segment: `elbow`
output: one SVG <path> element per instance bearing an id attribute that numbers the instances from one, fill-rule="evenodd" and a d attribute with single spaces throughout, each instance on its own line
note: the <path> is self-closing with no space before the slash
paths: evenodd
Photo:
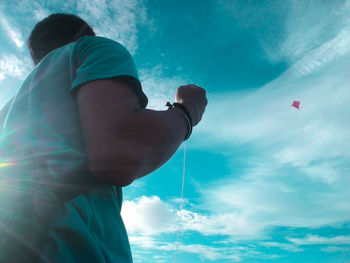
<path id="1" fill-rule="evenodd" d="M 112 180 L 112 184 L 119 187 L 125 187 L 131 184 L 136 178 L 135 176 L 131 175 L 122 174 L 119 176 L 115 176 Z"/>
<path id="2" fill-rule="evenodd" d="M 142 156 L 136 151 L 122 151 L 114 151 L 110 153 L 107 153 L 103 151 L 95 151 L 95 155 L 91 153 L 87 155 L 87 161 L 88 167 L 90 171 L 97 179 L 99 181 L 121 187 L 124 187 L 129 185 L 137 178 L 141 177 L 144 166 L 144 156 Z M 110 147 L 113 149 L 115 147 Z"/>
<path id="3" fill-rule="evenodd" d="M 102 182 L 105 183 L 112 184 L 119 187 L 124 187 L 130 185 L 134 180 L 138 178 L 136 168 L 134 165 L 123 165 L 119 164 L 119 165 L 115 163 L 113 166 L 107 165 L 96 165 L 90 164 L 89 167 L 90 172 L 94 175 L 97 180 Z"/>

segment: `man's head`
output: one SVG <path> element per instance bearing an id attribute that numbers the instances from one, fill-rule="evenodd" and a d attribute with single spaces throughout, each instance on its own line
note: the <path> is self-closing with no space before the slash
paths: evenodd
<path id="1" fill-rule="evenodd" d="M 50 52 L 55 49 L 75 41 L 84 36 L 95 36 L 93 29 L 83 20 L 75 15 L 67 14 L 52 14 L 38 23 L 36 25 L 32 31 L 28 40 L 27 43 L 29 50 L 35 65 L 39 63 L 43 57 L 44 57 Z"/>

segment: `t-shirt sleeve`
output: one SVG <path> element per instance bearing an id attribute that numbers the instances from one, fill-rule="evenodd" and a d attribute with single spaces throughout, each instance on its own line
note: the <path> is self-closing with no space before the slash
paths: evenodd
<path id="1" fill-rule="evenodd" d="M 73 56 L 72 56 L 75 72 L 73 72 L 73 79 L 71 89 L 72 92 L 76 92 L 77 88 L 81 85 L 87 82 L 100 79 L 105 79 L 117 77 L 130 77 L 133 79 L 131 87 L 139 98 L 142 109 L 145 108 L 147 104 L 147 98 L 142 89 L 134 63 L 130 54 L 124 46 L 117 42 L 107 38 L 101 37 L 84 37 L 77 42 L 73 52 Z"/>

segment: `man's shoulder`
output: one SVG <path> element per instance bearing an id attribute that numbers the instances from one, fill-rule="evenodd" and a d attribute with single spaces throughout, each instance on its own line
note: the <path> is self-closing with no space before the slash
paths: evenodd
<path id="1" fill-rule="evenodd" d="M 129 67 L 134 68 L 132 57 L 129 51 L 123 45 L 116 41 L 109 38 L 98 36 L 84 36 L 77 41 L 73 46 L 72 55 L 73 59 L 77 62 L 77 65 L 81 65 L 85 62 L 86 65 L 93 66 L 104 65 L 103 67 L 109 66 L 114 67 Z M 129 71 L 123 68 L 124 74 Z M 123 64 L 119 63 L 123 60 Z M 106 68 L 102 69 L 106 71 Z"/>
<path id="2" fill-rule="evenodd" d="M 75 43 L 75 46 L 79 48 L 90 47 L 102 46 L 106 47 L 110 46 L 114 47 L 125 48 L 122 44 L 117 41 L 114 40 L 106 37 L 98 36 L 85 36 L 81 38 Z"/>

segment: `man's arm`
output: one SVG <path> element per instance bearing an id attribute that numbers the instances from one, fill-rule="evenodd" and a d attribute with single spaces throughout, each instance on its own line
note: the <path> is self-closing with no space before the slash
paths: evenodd
<path id="1" fill-rule="evenodd" d="M 89 82 L 82 85 L 79 89 L 77 95 L 78 106 L 86 148 L 88 165 L 91 172 L 102 181 L 120 186 L 126 186 L 136 179 L 152 172 L 168 161 L 178 148 L 186 135 L 187 129 L 187 123 L 182 113 L 175 109 L 162 111 L 157 111 L 140 108 L 139 101 L 132 88 L 126 83 L 115 78 Z M 193 94 L 187 97 L 196 97 L 183 101 L 189 101 L 188 106 L 193 116 L 202 115 L 206 104 L 205 93 L 203 89 L 196 87 L 201 90 L 200 95 L 196 89 Z M 194 120 L 196 125 L 200 118 Z"/>

